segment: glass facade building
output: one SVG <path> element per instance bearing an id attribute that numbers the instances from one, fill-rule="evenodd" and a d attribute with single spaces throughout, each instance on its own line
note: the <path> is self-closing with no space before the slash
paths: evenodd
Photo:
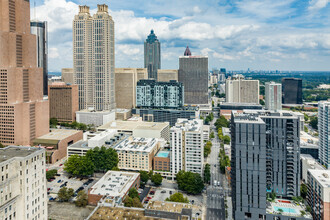
<path id="1" fill-rule="evenodd" d="M 147 38 L 144 44 L 144 67 L 147 68 L 148 72 L 148 78 L 151 79 L 157 80 L 157 70 L 162 68 L 161 67 L 161 49 L 159 40 L 158 40 L 156 34 L 155 36 L 154 30 L 151 30 L 151 32 Z"/>

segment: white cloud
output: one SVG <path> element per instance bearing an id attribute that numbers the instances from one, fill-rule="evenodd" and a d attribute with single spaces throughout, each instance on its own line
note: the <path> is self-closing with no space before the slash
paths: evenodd
<path id="1" fill-rule="evenodd" d="M 57 48 L 49 48 L 49 49 L 48 53 L 49 52 L 48 56 L 50 59 L 54 59 L 59 57 L 60 56 Z"/>
<path id="2" fill-rule="evenodd" d="M 312 0 L 309 2 L 309 6 L 308 9 L 311 10 L 318 10 L 323 8 L 327 6 L 328 3 L 330 3 L 330 0 Z"/>

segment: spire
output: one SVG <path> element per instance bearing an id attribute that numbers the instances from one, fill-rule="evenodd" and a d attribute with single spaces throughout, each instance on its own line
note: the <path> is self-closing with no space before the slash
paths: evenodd
<path id="1" fill-rule="evenodd" d="M 188 46 L 187 45 L 185 52 L 184 51 L 184 56 L 191 56 L 191 52 Z"/>
<path id="2" fill-rule="evenodd" d="M 155 34 L 153 29 L 152 29 L 149 35 L 150 36 L 148 36 L 146 41 L 149 43 L 155 43 L 153 42 L 158 41 L 157 36 Z"/>

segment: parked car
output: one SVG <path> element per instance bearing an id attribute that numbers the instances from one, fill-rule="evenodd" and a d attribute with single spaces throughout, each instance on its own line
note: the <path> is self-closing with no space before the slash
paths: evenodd
<path id="1" fill-rule="evenodd" d="M 169 194 L 172 195 L 172 191 L 169 191 Z"/>
<path id="2" fill-rule="evenodd" d="M 166 190 L 162 190 L 161 193 L 166 193 Z"/>
<path id="3" fill-rule="evenodd" d="M 151 192 L 148 194 L 153 195 L 155 194 L 155 191 L 149 191 Z"/>
<path id="4" fill-rule="evenodd" d="M 59 183 L 62 181 L 62 180 L 61 179 L 56 182 Z"/>

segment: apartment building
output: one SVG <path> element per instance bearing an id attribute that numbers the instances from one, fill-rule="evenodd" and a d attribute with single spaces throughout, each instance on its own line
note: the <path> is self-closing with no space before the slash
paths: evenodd
<path id="1" fill-rule="evenodd" d="M 266 109 L 269 110 L 281 110 L 282 108 L 282 85 L 278 83 L 272 82 L 266 82 L 265 85 L 265 99 Z"/>
<path id="2" fill-rule="evenodd" d="M 171 162 L 171 171 L 174 176 L 177 173 L 181 170 L 189 171 L 201 174 L 203 174 L 203 169 L 204 153 L 203 155 L 204 145 L 203 120 L 198 119 L 189 120 L 187 119 L 178 119 L 176 125 L 171 128 L 170 133 Z"/>
<path id="3" fill-rule="evenodd" d="M 0 196 L 0 219 L 6 220 L 15 219 L 36 219 L 47 220 L 48 213 L 47 210 L 47 192 L 45 171 L 46 173 L 45 158 L 46 154 L 43 148 L 26 147 L 8 146 L 8 147 L 0 149 L 0 187 L 1 191 Z"/>
<path id="4" fill-rule="evenodd" d="M 318 113 L 318 122 L 319 142 L 319 157 L 320 163 L 326 167 L 328 169 L 330 169 L 330 102 L 328 101 L 326 102 L 319 102 Z"/>

